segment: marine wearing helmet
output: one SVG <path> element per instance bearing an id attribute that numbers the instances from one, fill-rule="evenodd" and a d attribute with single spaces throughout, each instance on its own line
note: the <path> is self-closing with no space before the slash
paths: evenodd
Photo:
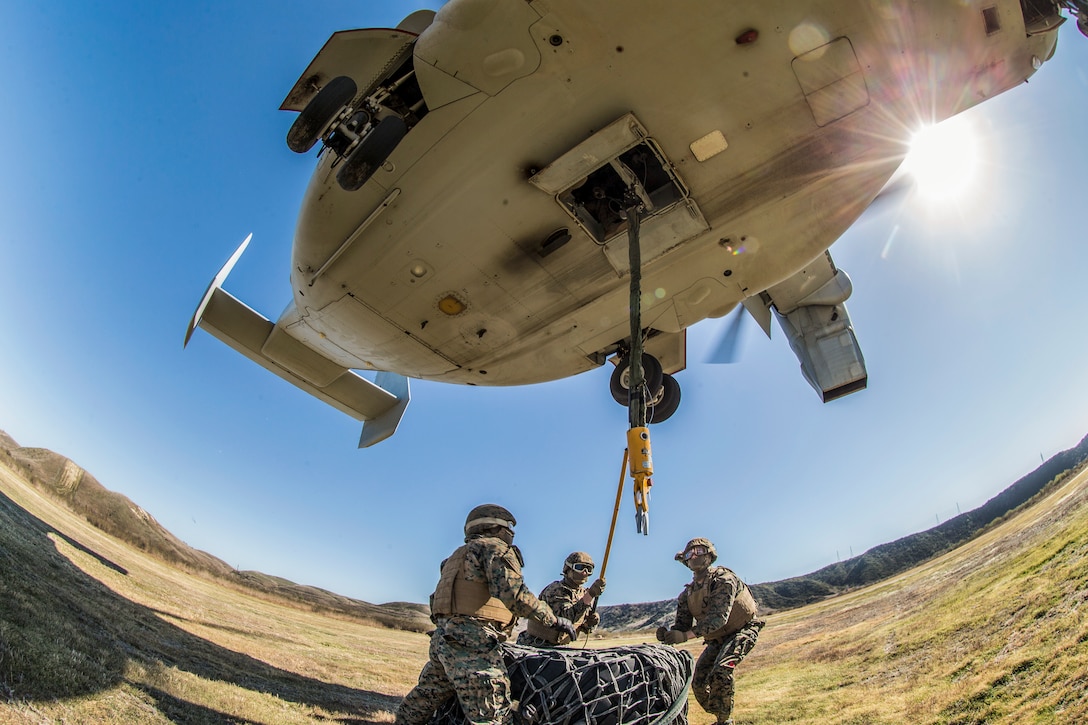
<path id="1" fill-rule="evenodd" d="M 454 690 L 468 722 L 498 724 L 508 721 L 511 707 L 509 679 L 499 644 L 507 639 L 520 615 L 576 637 L 572 622 L 560 619 L 525 586 L 522 576 L 523 558 L 513 543 L 516 520 L 508 510 L 498 504 L 484 504 L 470 510 L 464 525 L 465 543 L 441 564 L 439 582 L 431 598 L 431 618 L 437 627 L 431 637 L 428 661 L 421 671 L 418 683 L 406 696 L 397 710 L 395 722 L 404 725 L 424 725 Z"/>
<path id="2" fill-rule="evenodd" d="M 683 563 L 690 568 L 694 568 L 688 562 L 697 557 L 705 556 L 709 557 L 706 561 L 706 565 L 701 568 L 705 568 L 716 561 L 718 557 L 717 551 L 714 545 L 709 539 L 698 537 L 690 540 L 685 546 L 683 551 L 676 554 L 674 559 Z M 697 565 L 702 565 L 702 561 L 698 560 Z"/>
<path id="3" fill-rule="evenodd" d="M 584 587 L 595 567 L 592 557 L 588 553 L 577 551 L 568 555 L 564 561 L 561 580 L 552 582 L 540 593 L 539 598 L 547 603 L 557 615 L 570 620 L 577 631 L 590 634 L 600 621 L 600 616 L 595 610 L 596 600 L 605 589 L 605 580 L 599 577 L 588 588 Z M 518 644 L 539 647 L 552 647 L 569 643 L 577 638 L 577 633 L 573 636 L 544 626 L 538 622 L 531 620 L 527 623 L 527 629 L 518 637 Z"/>
<path id="4" fill-rule="evenodd" d="M 756 618 L 758 607 L 748 587 L 734 572 L 723 566 L 712 566 L 718 557 L 717 549 L 709 539 L 698 537 L 690 540 L 674 558 L 692 571 L 693 577 L 678 597 L 675 621 L 671 629 L 659 627 L 656 638 L 667 644 L 678 644 L 698 636 L 703 637 L 706 647 L 697 659 L 692 689 L 700 706 L 709 713 L 715 715 L 719 725 L 732 725 L 735 667 L 753 648 L 764 622 Z"/>

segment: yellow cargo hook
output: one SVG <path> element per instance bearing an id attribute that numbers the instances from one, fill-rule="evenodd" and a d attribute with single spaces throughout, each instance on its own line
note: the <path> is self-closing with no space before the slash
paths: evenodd
<path id="1" fill-rule="evenodd" d="M 630 428 L 627 435 L 631 475 L 634 479 L 634 493 L 636 532 L 648 535 L 649 523 L 649 495 L 652 484 L 653 467 L 649 431 L 646 426 Z"/>

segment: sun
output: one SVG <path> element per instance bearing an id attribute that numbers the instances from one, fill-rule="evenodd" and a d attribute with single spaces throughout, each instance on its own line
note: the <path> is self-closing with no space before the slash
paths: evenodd
<path id="1" fill-rule="evenodd" d="M 978 171 L 979 153 L 976 130 L 971 122 L 959 115 L 937 124 L 924 127 L 913 135 L 903 168 L 915 179 L 918 193 L 928 201 L 944 203 L 960 201 L 972 186 Z"/>

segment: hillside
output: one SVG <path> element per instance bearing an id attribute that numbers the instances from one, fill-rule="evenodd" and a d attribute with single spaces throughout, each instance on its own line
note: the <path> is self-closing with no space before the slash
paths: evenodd
<path id="1" fill-rule="evenodd" d="M 0 723 L 102 723 L 108 725 L 268 723 L 391 723 L 391 712 L 426 659 L 426 635 L 376 625 L 372 620 L 322 612 L 162 562 L 159 558 L 108 535 L 5 465 L 0 467 Z"/>
<path id="2" fill-rule="evenodd" d="M 206 552 L 192 548 L 165 529 L 147 512 L 126 497 L 102 486 L 95 477 L 66 457 L 46 449 L 22 447 L 4 432 L 0 430 L 0 462 L 20 474 L 33 486 L 52 497 L 102 531 L 165 562 L 191 572 L 211 577 L 320 611 L 336 612 L 349 616 L 366 618 L 393 627 L 415 631 L 425 631 L 431 628 L 428 608 L 422 604 L 403 603 L 373 604 L 258 572 L 236 570 L 220 559 Z"/>
<path id="3" fill-rule="evenodd" d="M 882 581 L 928 561 L 973 539 L 1018 509 L 1025 506 L 1084 467 L 1088 459 L 1088 435 L 1073 448 L 1060 452 L 980 506 L 932 528 L 873 548 L 859 555 L 808 574 L 779 581 L 751 585 L 752 592 L 764 613 L 791 609 Z M 635 631 L 671 625 L 675 612 L 675 599 L 647 603 L 600 606 L 601 628 L 615 632 Z"/>
<path id="4" fill-rule="evenodd" d="M 400 602 L 376 605 L 259 572 L 236 570 L 209 553 L 191 548 L 162 527 L 152 516 L 124 496 L 106 489 L 89 473 L 69 459 L 48 449 L 20 447 L 10 436 L 0 430 L 0 461 L 23 475 L 33 485 L 52 496 L 102 531 L 166 562 L 313 609 L 369 619 L 391 627 L 423 632 L 431 628 L 426 605 Z M 779 581 L 754 584 L 750 586 L 764 613 L 792 609 L 890 578 L 971 540 L 1085 465 L 1088 460 L 1088 435 L 1072 448 L 1057 454 L 977 508 L 960 515 L 930 529 L 873 548 L 857 556 L 801 576 Z M 675 599 L 601 606 L 601 630 L 615 634 L 648 630 L 670 625 L 675 613 Z"/>
<path id="5" fill-rule="evenodd" d="M 228 576 L 233 570 L 229 565 L 208 553 L 191 548 L 164 528 L 147 512 L 122 495 L 106 489 L 96 478 L 69 459 L 47 449 L 21 447 L 7 434 L 0 430 L 0 461 L 23 475 L 30 483 L 60 500 L 71 510 L 84 516 L 89 523 L 143 551 L 151 553 L 170 563 L 220 576 Z"/>
<path id="6" fill-rule="evenodd" d="M 427 657 L 428 637 L 334 614 L 319 613 L 246 588 L 179 568 L 106 534 L 6 465 L 0 467 L 0 723 L 16 725 L 50 722 L 134 725 L 264 723 L 313 725 L 335 722 L 369 725 L 392 722 L 394 708 L 413 683 Z M 1088 471 L 1058 483 L 1041 498 L 956 549 L 888 580 L 770 616 L 756 648 L 738 670 L 737 724 L 950 725 L 1088 722 Z M 592 641 L 589 646 L 634 644 L 652 637 L 643 633 Z M 691 725 L 710 725 L 712 720 L 689 700 Z M 697 655 L 702 645 L 694 640 L 683 647 Z"/>
<path id="7" fill-rule="evenodd" d="M 948 725 L 1044 724 L 1077 725 L 1088 721 L 1088 478 L 1084 468 L 1037 500 L 956 549 L 889 579 L 808 606 L 772 615 L 753 654 L 743 664 L 738 689 L 749 710 L 738 721 L 750 725 L 825 722 L 862 725 L 898 725 L 909 722 Z"/>

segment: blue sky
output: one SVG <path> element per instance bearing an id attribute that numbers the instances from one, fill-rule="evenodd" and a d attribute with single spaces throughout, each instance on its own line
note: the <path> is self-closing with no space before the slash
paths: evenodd
<path id="1" fill-rule="evenodd" d="M 603 554 L 625 442 L 626 412 L 609 398 L 607 368 L 536 387 L 487 389 L 416 382 L 405 421 L 393 440 L 357 451 L 358 423 L 269 374 L 201 330 L 183 352 L 184 329 L 207 283 L 248 232 L 255 238 L 225 287 L 271 319 L 289 303 L 288 267 L 294 220 L 314 159 L 289 152 L 283 139 L 295 115 L 276 110 L 288 90 L 331 33 L 345 28 L 390 26 L 428 2 L 237 2 L 117 2 L 106 3 L 8 3 L 0 29 L 3 165 L 0 175 L 0 305 L 0 426 L 24 446 L 44 446 L 66 455 L 143 507 L 178 537 L 243 569 L 256 569 L 373 602 L 427 600 L 440 562 L 460 541 L 464 515 L 475 504 L 494 500 L 516 513 L 528 584 L 537 591 L 554 578 L 570 550 Z M 849 308 L 871 374 L 868 390 L 823 406 L 803 379 L 779 329 L 769 341 L 749 325 L 742 362 L 728 367 L 700 363 L 724 321 L 707 321 L 690 330 L 682 409 L 653 432 L 655 475 L 648 538 L 635 533 L 627 481 L 602 604 L 673 598 L 688 577 L 671 555 L 694 535 L 714 539 L 724 562 L 752 583 L 800 575 L 972 509 L 1088 431 L 1088 357 L 1084 183 L 1088 159 L 1088 40 L 1067 23 L 1055 57 L 1024 85 L 965 113 L 980 147 L 980 171 L 960 202 L 937 208 L 919 195 L 861 221 L 830 250 L 855 283 Z"/>

